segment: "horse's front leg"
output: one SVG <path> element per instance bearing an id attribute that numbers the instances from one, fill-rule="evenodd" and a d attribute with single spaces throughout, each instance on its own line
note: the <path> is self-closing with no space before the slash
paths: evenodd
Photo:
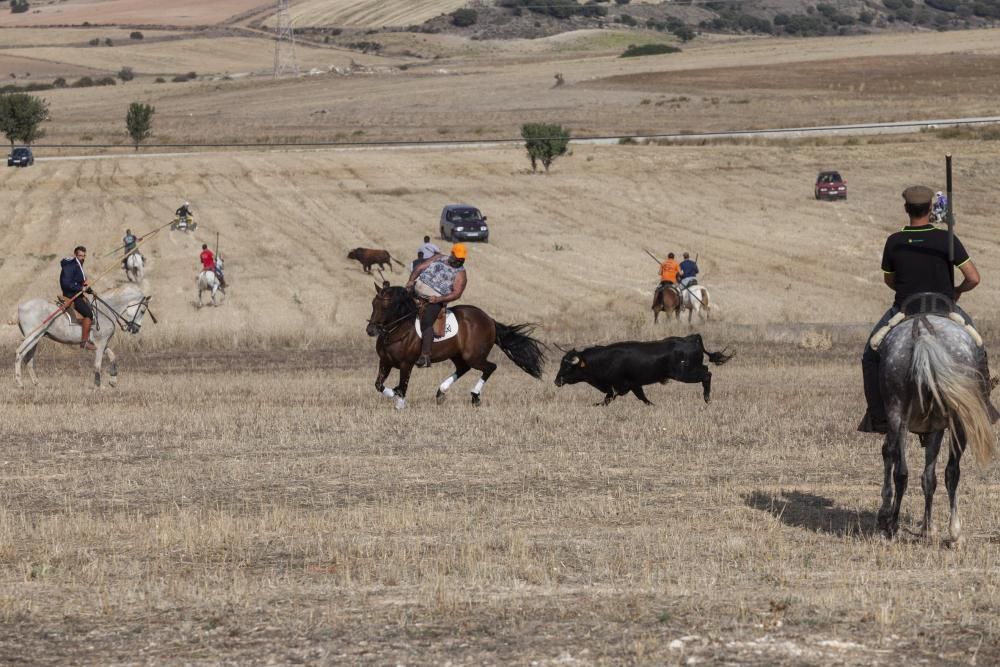
<path id="1" fill-rule="evenodd" d="M 387 398 L 394 398 L 395 394 L 393 390 L 385 387 L 385 381 L 391 372 L 392 366 L 388 361 L 380 359 L 378 372 L 375 383 L 376 390 Z"/>
<path id="2" fill-rule="evenodd" d="M 116 356 L 108 345 L 105 350 L 110 366 L 109 373 L 110 378 L 108 383 L 112 387 L 116 387 L 118 379 L 118 372 Z"/>
<path id="3" fill-rule="evenodd" d="M 101 389 L 102 387 L 102 381 L 101 374 L 103 359 L 106 349 L 108 341 L 106 340 L 97 342 L 94 365 L 94 379 L 96 388 Z"/>
<path id="4" fill-rule="evenodd" d="M 413 362 L 404 362 L 400 364 L 399 371 L 400 379 L 398 384 L 394 391 L 396 400 L 395 408 L 400 410 L 406 408 L 406 403 L 405 398 L 409 381 L 413 366 Z"/>

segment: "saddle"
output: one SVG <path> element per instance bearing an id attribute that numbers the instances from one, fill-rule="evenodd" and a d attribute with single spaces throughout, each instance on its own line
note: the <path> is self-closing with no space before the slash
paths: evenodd
<path id="1" fill-rule="evenodd" d="M 441 338 L 445 333 L 447 315 L 450 311 L 447 307 L 443 307 L 440 311 L 435 321 L 432 326 L 433 334 L 435 338 Z M 418 312 L 418 320 L 422 317 L 427 304 L 426 300 L 417 298 L 416 301 Z"/>
<path id="2" fill-rule="evenodd" d="M 64 308 L 64 312 L 70 315 L 70 325 L 82 323 L 83 318 L 73 306 L 66 307 L 70 299 L 62 295 L 57 295 L 54 301 L 57 306 Z M 85 298 L 81 296 L 77 298 Z"/>
<path id="3" fill-rule="evenodd" d="M 942 294 L 930 292 L 924 292 L 911 295 L 904 300 L 900 307 L 900 311 L 889 320 L 887 324 L 874 333 L 869 342 L 872 349 L 876 350 L 888 334 L 894 327 L 907 320 L 928 315 L 936 315 L 945 317 L 964 327 L 978 348 L 983 346 L 983 339 L 977 330 L 971 325 L 967 324 L 965 320 L 956 310 L 955 302 L 950 298 Z"/>

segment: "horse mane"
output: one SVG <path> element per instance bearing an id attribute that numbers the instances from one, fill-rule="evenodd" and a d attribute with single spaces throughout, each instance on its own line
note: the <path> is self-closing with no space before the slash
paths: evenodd
<path id="1" fill-rule="evenodd" d="M 398 286 L 392 286 L 385 289 L 389 291 L 391 298 L 387 316 L 389 320 L 415 318 L 417 314 L 417 307 L 412 296 L 404 287 Z"/>

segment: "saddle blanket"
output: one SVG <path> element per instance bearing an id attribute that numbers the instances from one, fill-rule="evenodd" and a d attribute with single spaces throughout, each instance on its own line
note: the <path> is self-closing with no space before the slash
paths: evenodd
<path id="1" fill-rule="evenodd" d="M 456 316 L 453 312 L 449 310 L 446 315 L 445 326 L 443 335 L 434 337 L 434 342 L 438 342 L 450 339 L 457 335 L 459 328 Z M 419 318 L 415 322 L 415 328 L 418 338 L 422 338 L 422 333 Z"/>

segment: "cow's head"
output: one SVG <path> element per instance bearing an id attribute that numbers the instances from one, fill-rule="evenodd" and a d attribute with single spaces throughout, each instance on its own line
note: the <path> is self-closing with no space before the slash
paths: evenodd
<path id="1" fill-rule="evenodd" d="M 573 384 L 587 380 L 587 366 L 582 353 L 572 349 L 564 354 L 555 381 L 557 387 L 566 384 Z"/>
<path id="2" fill-rule="evenodd" d="M 347 256 L 348 259 L 358 259 L 359 248 L 358 250 L 357 248 L 350 251 Z"/>

